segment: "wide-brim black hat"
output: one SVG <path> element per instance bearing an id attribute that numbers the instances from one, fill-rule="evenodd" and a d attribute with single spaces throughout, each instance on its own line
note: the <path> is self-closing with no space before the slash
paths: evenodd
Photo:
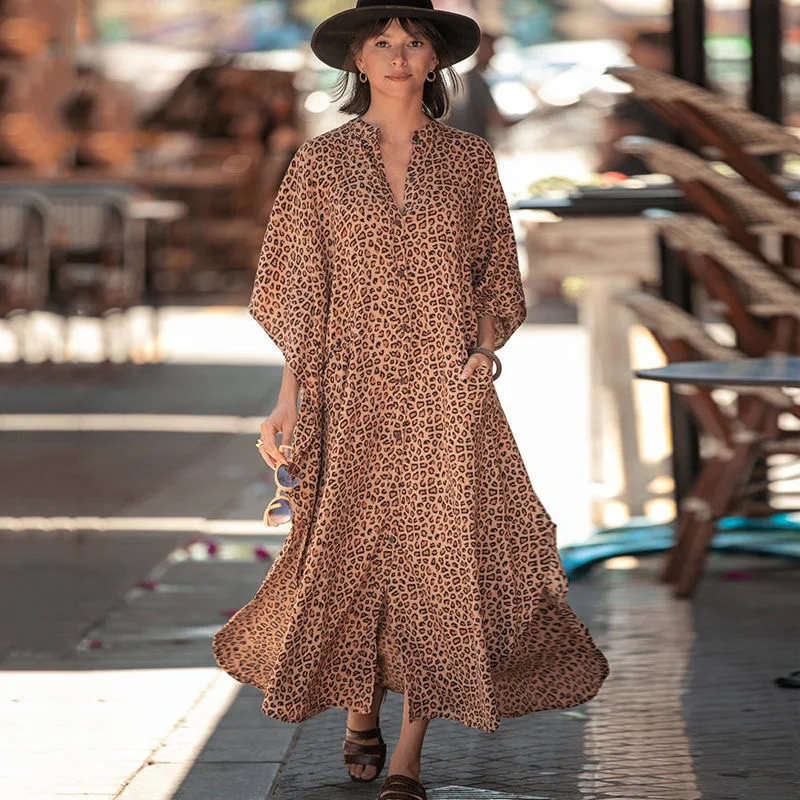
<path id="1" fill-rule="evenodd" d="M 351 35 L 358 27 L 371 20 L 381 18 L 408 17 L 428 20 L 437 26 L 448 44 L 450 52 L 449 58 L 442 57 L 438 63 L 439 68 L 450 66 L 472 55 L 479 45 L 481 30 L 477 22 L 464 14 L 442 11 L 433 8 L 432 0 L 392 0 L 388 3 L 383 0 L 357 0 L 357 7 L 334 14 L 319 24 L 312 35 L 310 45 L 316 56 L 327 65 L 340 69 L 345 69 L 344 64 L 348 51 Z"/>

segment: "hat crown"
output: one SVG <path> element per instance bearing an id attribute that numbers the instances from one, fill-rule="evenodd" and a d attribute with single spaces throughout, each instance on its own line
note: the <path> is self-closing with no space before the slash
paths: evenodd
<path id="1" fill-rule="evenodd" d="M 433 5 L 432 0 L 357 0 L 356 8 L 372 8 L 384 6 L 392 7 L 403 6 L 414 8 L 433 9 Z"/>
<path id="2" fill-rule="evenodd" d="M 447 53 L 440 57 L 439 67 L 444 68 L 470 56 L 478 48 L 480 41 L 480 28 L 476 21 L 468 15 L 435 9 L 432 0 L 356 0 L 356 6 L 334 14 L 321 22 L 314 31 L 310 40 L 311 49 L 320 60 L 332 67 L 354 71 L 350 59 L 350 49 L 353 33 L 365 24 L 378 19 L 401 18 L 405 17 L 429 21 L 437 27 L 447 44 Z"/>

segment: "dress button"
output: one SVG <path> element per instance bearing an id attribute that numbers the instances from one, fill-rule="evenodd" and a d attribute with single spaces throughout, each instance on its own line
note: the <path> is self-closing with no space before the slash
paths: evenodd
<path id="1" fill-rule="evenodd" d="M 404 323 L 404 324 L 401 325 L 401 330 L 405 331 L 403 332 L 407 332 L 410 330 L 410 326 L 409 325 Z"/>
<path id="2" fill-rule="evenodd" d="M 394 431 L 394 437 L 397 439 L 401 439 L 402 437 L 402 431 L 398 429 Z"/>
<path id="3" fill-rule="evenodd" d="M 390 535 L 387 539 L 390 543 L 394 543 L 396 542 L 396 538 L 394 535 Z"/>
<path id="4" fill-rule="evenodd" d="M 405 271 L 403 268 L 399 268 L 397 273 L 399 277 L 404 277 L 405 273 Z"/>

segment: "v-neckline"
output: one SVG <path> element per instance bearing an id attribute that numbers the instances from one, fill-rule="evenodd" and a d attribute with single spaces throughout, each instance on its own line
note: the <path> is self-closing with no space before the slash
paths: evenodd
<path id="1" fill-rule="evenodd" d="M 416 144 L 412 139 L 412 152 L 404 173 L 403 178 L 401 199 L 402 209 L 398 204 L 388 176 L 388 172 L 384 156 L 380 146 L 380 141 L 378 141 L 378 148 L 384 180 L 387 187 L 395 208 L 398 214 L 403 215 L 408 203 L 407 199 L 408 177 L 411 166 L 415 158 L 416 152 Z"/>
<path id="2" fill-rule="evenodd" d="M 436 123 L 434 118 L 419 128 L 411 132 L 412 153 L 405 171 L 401 195 L 402 209 L 398 203 L 389 180 L 385 161 L 381 147 L 380 136 L 381 131 L 378 125 L 358 117 L 361 122 L 371 127 L 375 132 L 373 143 L 377 151 L 377 155 L 380 165 L 380 170 L 383 181 L 396 212 L 401 216 L 405 214 L 408 203 L 407 197 L 409 180 L 409 173 L 417 155 L 418 140 L 416 134 L 420 131 Z"/>

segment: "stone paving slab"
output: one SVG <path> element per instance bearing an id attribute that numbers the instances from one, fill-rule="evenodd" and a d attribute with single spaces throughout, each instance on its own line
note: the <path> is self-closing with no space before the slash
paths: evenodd
<path id="1" fill-rule="evenodd" d="M 187 773 L 185 764 L 156 764 L 146 766 L 118 796 L 118 800 L 242 800 L 263 800 L 267 794 L 278 768 L 276 764 L 232 763 L 194 765 Z"/>
<path id="2" fill-rule="evenodd" d="M 220 538 L 220 557 L 161 562 L 162 571 L 146 572 L 176 540 L 132 532 L 129 542 L 119 534 L 96 537 L 98 559 L 89 547 L 79 556 L 72 584 L 58 575 L 59 535 L 21 539 L 31 567 L 12 576 L 15 560 L 0 562 L 0 579 L 11 575 L 4 613 L 36 636 L 23 648 L 13 635 L 0 672 L 0 760 L 13 766 L 0 774 L 0 797 L 16 800 L 92 797 L 102 800 L 240 800 L 271 797 L 311 800 L 377 797 L 379 785 L 350 782 L 340 758 L 346 711 L 332 708 L 298 726 L 264 717 L 258 690 L 241 686 L 215 667 L 209 639 L 224 620 L 221 610 L 238 607 L 251 598 L 270 564 L 252 560 L 252 550 L 262 537 Z M 714 556 L 694 601 L 676 601 L 657 579 L 660 558 L 642 559 L 634 570 L 600 568 L 571 587 L 570 600 L 612 662 L 612 675 L 597 698 L 579 709 L 547 712 L 505 721 L 492 735 L 446 720 L 433 720 L 424 746 L 422 776 L 433 800 L 528 798 L 559 800 L 793 800 L 800 795 L 800 693 L 774 687 L 773 677 L 800 668 L 799 568 L 773 560 Z M 17 433 L 14 466 L 0 492 L 15 486 L 14 513 L 63 513 L 77 495 L 86 513 L 191 515 L 196 508 L 217 518 L 250 519 L 260 515 L 264 499 L 258 491 L 263 468 L 246 436 L 97 434 L 82 438 L 87 465 L 77 467 L 75 443 L 51 434 Z M 280 369 L 221 370 L 198 364 L 187 370 L 118 370 L 116 379 L 95 371 L 53 385 L 52 376 L 0 385 L 0 412 L 97 412 L 255 414 L 267 411 Z M 391 750 L 399 731 L 402 696 L 389 694 L 381 720 Z M 566 472 L 563 462 L 532 476 L 537 489 Z M 507 384 L 509 411 L 531 396 L 526 387 Z M 158 575 L 158 590 L 129 590 L 133 583 L 148 574 Z M 71 648 L 80 633 L 98 637 L 102 648 Z M 751 574 L 751 580 L 726 580 L 733 568 Z M 26 492 L 33 475 L 47 491 Z M 571 393 L 549 385 L 554 402 Z M 60 647 L 44 647 L 60 629 Z M 542 447 L 565 459 L 565 448 Z M 583 492 L 579 478 L 569 492 Z"/>
<path id="3" fill-rule="evenodd" d="M 121 603 L 110 609 L 88 629 L 80 647 L 57 654 L 12 649 L 3 662 L 0 679 L 0 759 L 14 767 L 0 770 L 0 796 L 21 800 L 40 795 L 53 799 L 75 795 L 156 800 L 265 797 L 297 727 L 266 718 L 260 711 L 259 692 L 234 681 L 217 667 L 210 649 L 211 636 L 224 622 L 223 610 L 247 601 L 268 567 L 252 555 L 255 542 L 243 547 L 239 536 L 229 544 L 221 543 L 220 554 L 231 554 L 236 560 L 212 559 L 201 545 L 184 546 L 146 573 L 160 577 L 154 590 L 128 588 Z M 92 637 L 102 646 L 85 646 Z"/>
<path id="4" fill-rule="evenodd" d="M 261 364 L 118 364 L 109 366 L 64 364 L 28 366 L 22 365 L 0 365 L 0 414 L 88 413 L 219 414 L 261 413 L 280 383 L 283 366 Z"/>
<path id="5" fill-rule="evenodd" d="M 800 616 L 796 589 L 800 568 L 774 560 L 714 555 L 694 601 L 676 600 L 658 580 L 660 557 L 642 559 L 637 570 L 617 571 L 602 568 L 571 585 L 569 599 L 611 661 L 612 673 L 597 698 L 575 710 L 544 712 L 504 721 L 492 735 L 448 720 L 432 720 L 426 735 L 421 776 L 432 800 L 461 798 L 454 785 L 471 790 L 462 797 L 481 797 L 479 790 L 514 798 L 531 796 L 560 800 L 789 800 L 800 796 L 800 692 L 780 689 L 772 681 L 778 675 L 800 667 Z M 354 784 L 346 774 L 339 750 L 346 717 L 343 710 L 328 710 L 303 723 L 290 758 L 272 793 L 282 800 L 311 800 L 377 797 L 380 783 Z M 391 754 L 401 723 L 402 695 L 388 694 L 380 721 Z M 747 571 L 753 578 L 744 582 L 725 579 L 729 570 Z"/>
<path id="6" fill-rule="evenodd" d="M 579 708 L 506 719 L 492 735 L 445 719 L 432 721 L 424 744 L 422 777 L 432 800 L 545 798 L 553 800 L 792 800 L 800 783 L 800 693 L 776 688 L 772 679 L 797 667 L 800 626 L 795 589 L 800 567 L 771 560 L 714 556 L 694 602 L 676 600 L 657 579 L 660 558 L 643 559 L 636 570 L 622 571 L 600 568 L 571 586 L 569 600 L 611 660 L 612 674 L 596 699 Z M 253 550 L 239 538 L 221 541 L 221 558 L 186 558 L 163 567 L 159 590 L 132 592 L 92 630 L 105 645 L 49 660 L 12 652 L 0 682 L 0 749 L 11 756 L 14 770 L 3 775 L 0 792 L 5 798 L 93 796 L 133 800 L 205 800 L 278 797 L 287 800 L 376 798 L 380 783 L 356 784 L 345 774 L 340 747 L 347 713 L 331 708 L 299 725 L 284 724 L 260 713 L 261 692 L 241 686 L 215 667 L 209 640 L 223 620 L 219 609 L 238 607 L 253 595 L 268 565 L 243 556 Z M 391 752 L 399 732 L 403 696 L 389 693 L 380 721 Z M 728 570 L 747 571 L 752 580 L 726 580 Z"/>
<path id="7" fill-rule="evenodd" d="M 0 560 L 0 665 L 11 648 L 48 659 L 70 651 L 90 621 L 120 601 L 125 591 L 168 553 L 184 536 L 135 532 L 117 535 L 112 539 L 93 532 L 62 533 L 58 535 L 17 535 L 0 533 L 0 547 L 4 556 Z"/>

